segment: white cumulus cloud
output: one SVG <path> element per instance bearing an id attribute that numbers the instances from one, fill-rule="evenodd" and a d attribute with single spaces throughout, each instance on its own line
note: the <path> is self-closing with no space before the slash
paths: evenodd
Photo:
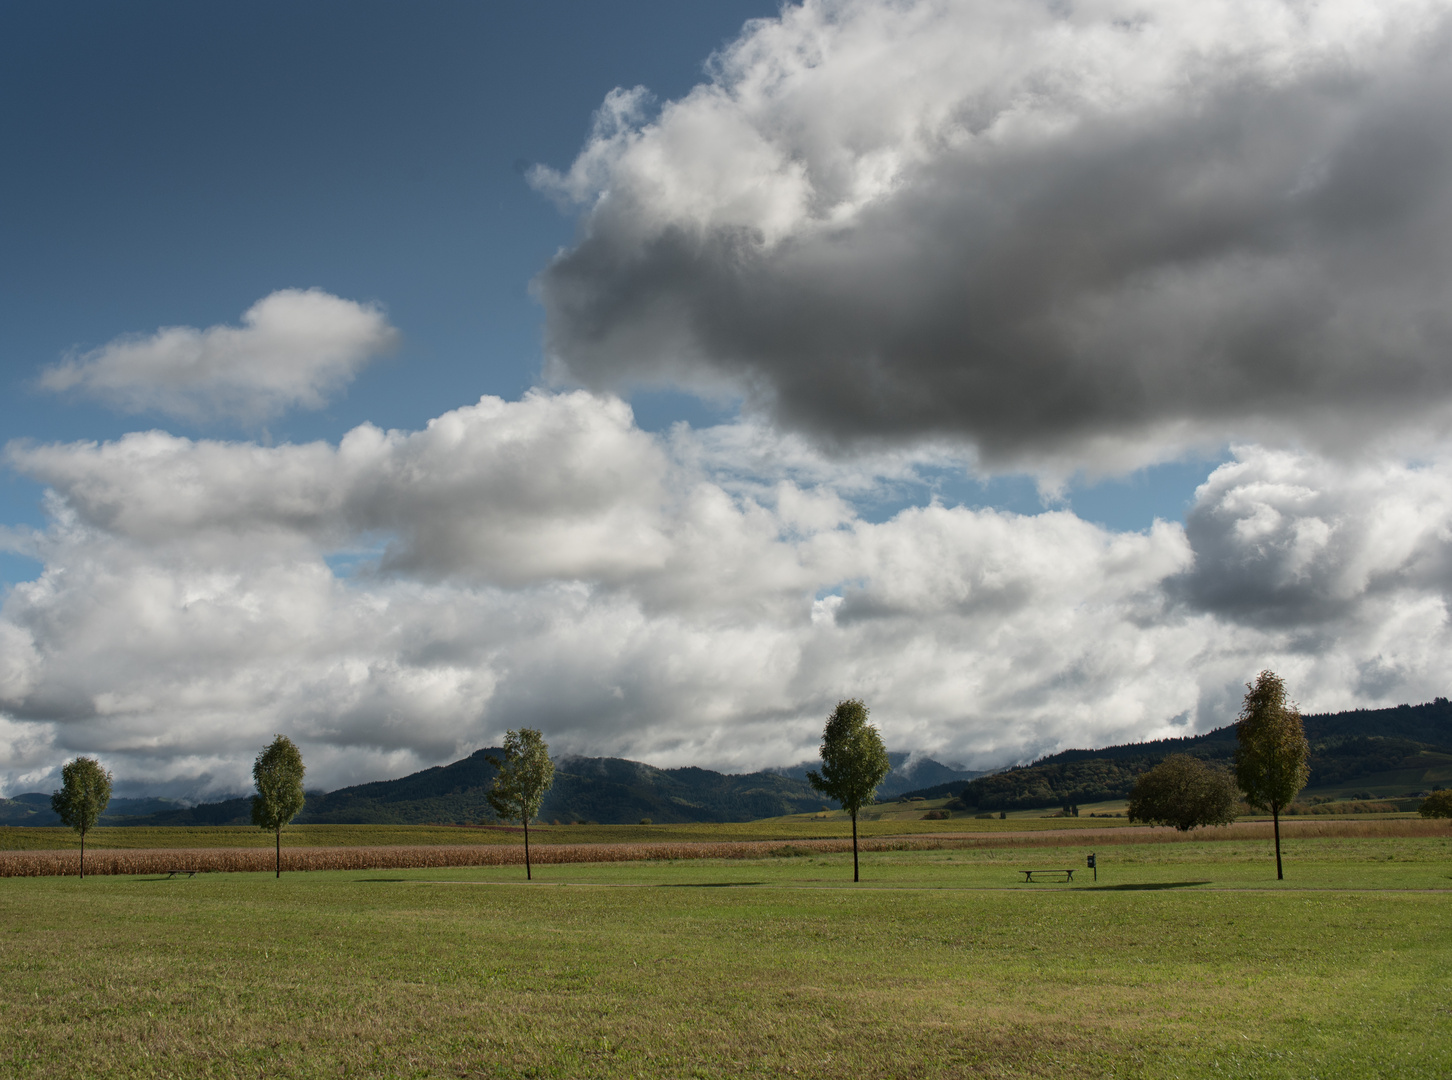
<path id="1" fill-rule="evenodd" d="M 244 789 L 251 756 L 277 730 L 299 739 L 320 787 L 404 773 L 495 742 L 511 726 L 541 727 L 556 750 L 738 768 L 790 763 L 812 755 L 824 715 L 844 695 L 869 700 L 891 746 L 987 767 L 1048 751 L 1206 729 L 1232 719 L 1244 681 L 1266 665 L 1283 673 L 1306 709 L 1387 704 L 1444 694 L 1452 646 L 1446 616 L 1452 509 L 1452 453 L 1431 454 L 1422 466 L 1339 462 L 1313 454 L 1244 446 L 1201 487 L 1187 526 L 1162 522 L 1143 532 L 1111 532 L 1061 510 L 1028 515 L 930 502 L 872 521 L 856 508 L 874 478 L 894 484 L 915 465 L 903 454 L 834 462 L 786 439 L 786 462 L 763 465 L 763 434 L 749 424 L 649 435 L 618 398 L 536 392 L 513 402 L 488 397 L 411 432 L 359 427 L 338 442 L 269 447 L 144 433 L 100 444 L 11 445 L 9 466 L 48 485 L 49 528 L 25 540 L 45 571 L 10 591 L 0 611 L 0 721 L 17 736 L 0 762 L 0 781 L 12 792 L 76 752 L 97 753 L 130 782 L 190 795 Z"/>
<path id="2" fill-rule="evenodd" d="M 347 385 L 368 362 L 395 346 L 397 334 L 379 308 L 343 299 L 317 289 L 284 289 L 262 298 L 243 314 L 240 326 L 165 327 L 150 335 L 119 338 L 98 349 L 47 368 L 39 380 L 43 389 L 84 393 L 126 413 L 154 412 L 194 422 L 228 419 L 259 423 L 295 407 L 322 408 L 329 396 Z"/>

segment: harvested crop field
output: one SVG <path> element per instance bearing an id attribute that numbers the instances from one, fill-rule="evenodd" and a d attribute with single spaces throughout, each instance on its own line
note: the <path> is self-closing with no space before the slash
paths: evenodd
<path id="1" fill-rule="evenodd" d="M 1272 824 L 1257 821 L 1185 834 L 1169 828 L 1124 828 L 1097 830 L 1091 835 L 1078 829 L 872 837 L 859 842 L 863 852 L 917 851 L 971 848 L 1024 848 L 1128 844 L 1271 840 Z M 850 839 L 827 839 L 701 842 L 537 844 L 531 847 L 531 860 L 538 865 L 705 859 L 757 859 L 767 857 L 848 852 L 852 847 Z M 371 870 L 523 865 L 524 851 L 522 845 L 478 844 L 378 845 L 283 848 L 281 863 L 284 871 Z M 98 875 L 136 875 L 181 872 L 237 872 L 274 870 L 276 853 L 270 846 L 253 848 L 202 848 L 88 849 L 85 872 Z M 1446 837 L 1450 830 L 1445 822 L 1403 818 L 1377 821 L 1283 821 L 1281 831 L 1283 839 L 1386 838 Z M 78 874 L 80 856 L 77 850 L 0 851 L 0 877 L 33 877 Z"/>
<path id="2" fill-rule="evenodd" d="M 533 825 L 530 831 L 533 844 L 686 843 L 851 839 L 850 821 L 768 819 L 753 822 L 644 825 Z M 517 826 L 466 825 L 291 824 L 283 831 L 282 848 L 483 845 L 524 845 L 523 830 Z M 170 827 L 98 826 L 87 835 L 86 849 L 209 848 L 259 848 L 272 846 L 272 835 L 252 826 L 186 826 Z M 1129 827 L 1127 822 L 1095 819 L 979 821 L 961 820 L 861 822 L 860 837 L 959 835 L 969 833 L 976 835 L 1076 829 L 1096 832 Z M 0 827 L 0 851 L 78 849 L 78 835 L 65 827 Z"/>
<path id="3" fill-rule="evenodd" d="M 407 869 L 481 866 L 524 865 L 524 847 L 511 845 L 398 845 L 348 848 L 283 848 L 281 863 L 284 871 Z M 557 864 L 659 860 L 763 858 L 785 850 L 821 853 L 851 851 L 851 841 L 833 840 L 700 843 L 541 845 L 530 850 L 535 864 Z M 275 864 L 274 849 L 217 849 L 89 850 L 86 855 L 86 874 L 154 874 L 174 871 L 273 871 Z M 78 873 L 79 853 L 75 851 L 0 852 L 0 877 L 46 876 Z M 864 841 L 864 851 L 913 850 L 966 845 L 927 838 Z"/>

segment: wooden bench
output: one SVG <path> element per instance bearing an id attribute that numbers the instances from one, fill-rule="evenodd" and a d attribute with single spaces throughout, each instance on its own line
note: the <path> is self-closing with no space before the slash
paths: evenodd
<path id="1" fill-rule="evenodd" d="M 1034 875 L 1064 875 L 1060 880 L 1068 882 L 1072 882 L 1074 869 L 1042 869 L 1022 870 L 1018 871 L 1023 874 L 1025 883 L 1032 883 L 1034 880 Z"/>
<path id="2" fill-rule="evenodd" d="M 184 874 L 189 878 L 193 877 L 198 871 L 194 869 L 173 869 L 166 871 L 157 871 L 157 873 L 165 873 L 168 881 L 178 875 Z"/>

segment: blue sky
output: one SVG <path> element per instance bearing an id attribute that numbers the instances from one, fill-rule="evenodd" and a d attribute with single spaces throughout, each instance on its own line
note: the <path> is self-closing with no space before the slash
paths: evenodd
<path id="1" fill-rule="evenodd" d="M 1452 130 L 1445 0 L 1307 8 L 1282 0 L 1085 6 L 981 1 L 541 3 L 57 3 L 0 10 L 0 589 L 0 792 L 43 786 L 68 754 L 98 753 L 140 791 L 199 796 L 238 789 L 257 738 L 293 732 L 325 787 L 448 761 L 523 724 L 543 727 L 557 749 L 734 769 L 800 761 L 838 697 L 867 697 L 892 746 L 978 766 L 1228 722 L 1246 680 L 1271 665 L 1310 709 L 1382 704 L 1445 694 L 1452 492 Z"/>
<path id="2" fill-rule="evenodd" d="M 37 372 L 68 354 L 163 326 L 232 324 L 253 301 L 280 287 L 312 288 L 384 305 L 404 344 L 320 411 L 297 410 L 266 424 L 207 430 L 205 434 L 290 440 L 333 439 L 360 422 L 410 429 L 485 392 L 513 398 L 540 380 L 542 310 L 529 294 L 529 282 L 575 234 L 575 217 L 529 186 L 523 172 L 534 162 L 564 167 L 585 142 L 593 112 L 612 88 L 644 85 L 661 100 L 681 96 L 702 78 L 705 59 L 753 18 L 777 14 L 772 3 L 544 3 L 265 3 L 236 7 L 179 3 L 31 5 L 7 7 L 0 45 L 0 119 L 8 165 L 0 175 L 0 198 L 10 209 L 0 221 L 1 430 L 7 439 L 110 439 L 149 421 L 190 435 L 203 432 L 162 418 L 119 415 L 98 404 L 37 390 Z M 1191 463 L 1158 467 L 1067 491 L 1067 503 L 1088 518 L 1119 528 L 1145 528 L 1157 516 L 1180 519 L 1208 469 L 1199 454 Z M 942 499 L 1036 513 L 1044 506 L 1031 477 L 1011 476 L 983 482 L 955 470 L 890 502 Z M 636 418 L 647 429 L 718 420 L 724 409 L 680 392 L 638 393 Z M 0 522 L 41 526 L 40 486 L 11 472 L 0 482 Z M 0 574 L 13 581 L 39 570 L 31 559 L 0 554 Z"/>
<path id="3" fill-rule="evenodd" d="M 531 162 L 567 163 L 579 149 L 599 101 L 616 85 L 646 84 L 663 96 L 682 93 L 700 78 L 704 59 L 751 17 L 775 13 L 771 3 L 544 3 L 263 3 L 237 7 L 181 3 L 14 5 L 0 15 L 0 123 L 6 152 L 0 197 L 8 208 L 0 224 L 0 353 L 4 379 L 0 423 L 7 438 L 86 439 L 114 437 L 139 423 L 99 406 L 35 391 L 37 371 L 69 353 L 163 326 L 232 323 L 253 301 L 280 287 L 311 287 L 385 305 L 405 344 L 321 412 L 297 411 L 268 426 L 275 441 L 334 438 L 360 421 L 410 428 L 486 392 L 515 398 L 539 379 L 541 310 L 528 296 L 529 281 L 573 234 L 574 219 L 529 187 L 521 173 Z M 36 487 L 10 476 L 4 488 L 3 521 L 39 523 Z M 681 400 L 643 409 L 655 423 L 700 413 Z"/>

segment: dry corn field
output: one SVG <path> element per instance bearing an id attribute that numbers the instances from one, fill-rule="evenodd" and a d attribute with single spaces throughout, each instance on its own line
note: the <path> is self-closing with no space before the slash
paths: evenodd
<path id="1" fill-rule="evenodd" d="M 875 837 L 859 842 L 863 852 L 964 848 L 1094 846 L 1128 843 L 1272 839 L 1272 824 L 1258 821 L 1184 833 L 1168 828 L 1123 828 L 1096 830 L 1091 836 L 1080 830 L 949 834 L 909 837 Z M 809 853 L 840 853 L 852 850 L 850 839 L 651 843 L 545 844 L 531 846 L 532 861 L 537 864 L 558 864 L 700 859 L 753 859 Z M 416 869 L 524 864 L 523 846 L 460 845 L 283 848 L 281 862 L 286 871 Z M 86 853 L 86 873 L 101 875 L 140 875 L 179 872 L 273 871 L 276 857 L 272 846 L 262 848 L 94 849 Z M 1449 835 L 1447 822 L 1415 819 L 1371 821 L 1282 821 L 1281 832 L 1284 839 L 1426 837 Z M 79 869 L 79 853 L 73 850 L 0 852 L 0 878 L 75 875 Z"/>

